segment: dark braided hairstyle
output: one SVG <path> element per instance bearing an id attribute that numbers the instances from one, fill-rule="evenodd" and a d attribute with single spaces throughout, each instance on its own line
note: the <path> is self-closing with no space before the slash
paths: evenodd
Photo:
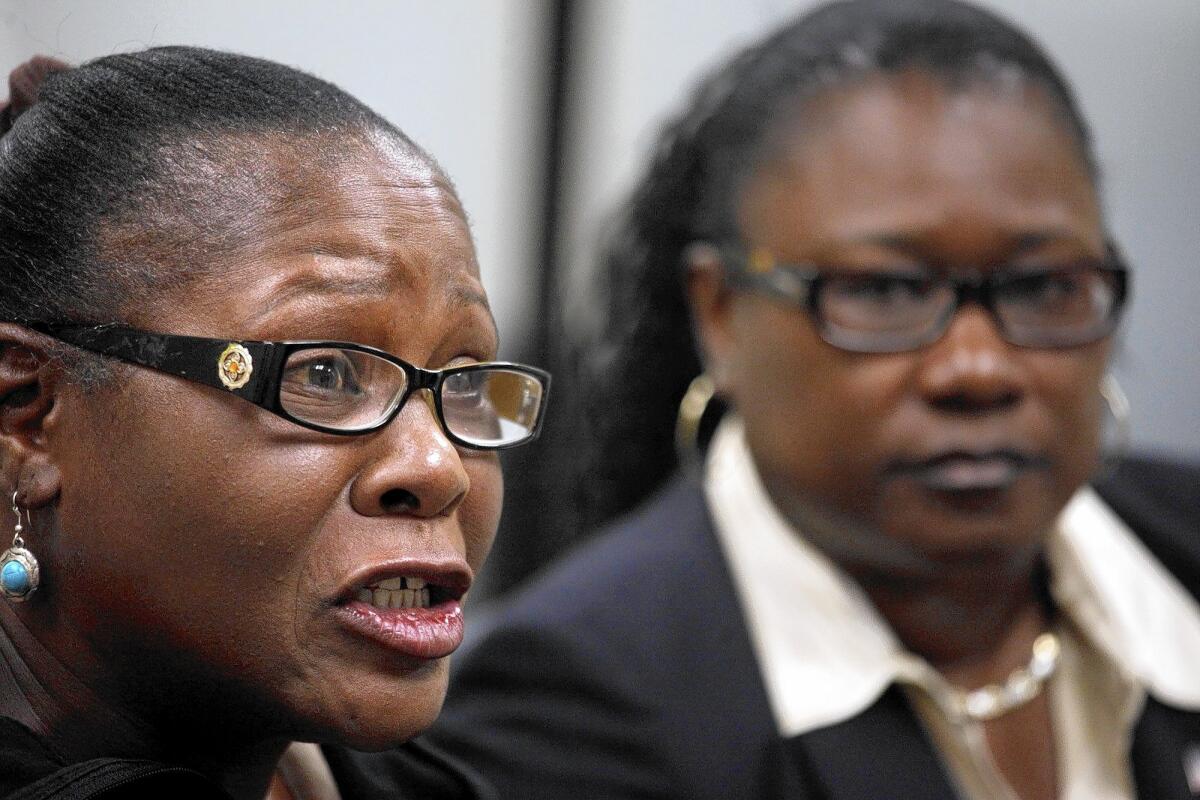
<path id="1" fill-rule="evenodd" d="M 13 103 L 0 114 L 0 308 L 0 319 L 11 321 L 120 321 L 123 311 L 151 298 L 156 287 L 192 279 L 222 267 L 220 257 L 238 251 L 256 235 L 245 212 L 271 195 L 272 188 L 255 164 L 271 142 L 308 143 L 310 155 L 333 157 L 349 138 L 365 144 L 382 136 L 435 166 L 426 154 L 389 123 L 336 86 L 292 68 L 256 58 L 191 47 L 164 47 L 101 58 L 74 69 L 38 69 L 41 86 L 25 86 L 29 70 L 13 73 Z"/>
<path id="2" fill-rule="evenodd" d="M 993 14 L 956 0 L 849 0 L 827 4 L 798 18 L 741 52 L 700 84 L 683 114 L 665 127 L 650 165 L 609 236 L 599 271 L 599 289 L 608 317 L 596 340 L 584 345 L 585 391 L 592 428 L 597 431 L 596 450 L 587 467 L 584 527 L 591 527 L 633 507 L 663 483 L 677 466 L 672 435 L 678 404 L 690 381 L 701 371 L 683 286 L 683 250 L 694 240 L 722 241 L 737 237 L 736 209 L 742 182 L 760 160 L 776 126 L 802 119 L 805 100 L 831 88 L 848 85 L 873 75 L 918 69 L 953 89 L 976 85 L 1034 85 L 1042 90 L 1073 137 L 1094 179 L 1098 178 L 1090 133 L 1067 84 L 1039 47 L 1027 35 Z"/>

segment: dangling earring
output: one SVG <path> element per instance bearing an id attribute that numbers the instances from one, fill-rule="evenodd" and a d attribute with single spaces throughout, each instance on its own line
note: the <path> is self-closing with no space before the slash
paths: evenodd
<path id="1" fill-rule="evenodd" d="M 714 381 L 706 373 L 702 373 L 691 381 L 686 392 L 679 405 L 675 429 L 675 443 L 677 456 L 684 471 L 690 474 L 697 474 L 703 459 L 699 439 L 702 421 L 715 396 L 716 388 Z"/>
<path id="2" fill-rule="evenodd" d="M 22 602 L 37 589 L 39 582 L 39 565 L 32 552 L 26 549 L 21 534 L 24 529 L 21 522 L 21 511 L 17 503 L 17 492 L 13 493 L 12 504 L 13 510 L 16 515 L 16 521 L 12 546 L 0 555 L 0 593 L 9 600 L 16 602 Z M 26 510 L 26 519 L 31 523 L 31 517 Z"/>
<path id="3" fill-rule="evenodd" d="M 1104 445 L 1100 472 L 1103 477 L 1112 472 L 1129 449 L 1131 441 L 1131 403 L 1113 373 L 1106 373 L 1101 381 L 1099 391 L 1109 410 L 1112 420 L 1112 431 L 1110 443 Z"/>

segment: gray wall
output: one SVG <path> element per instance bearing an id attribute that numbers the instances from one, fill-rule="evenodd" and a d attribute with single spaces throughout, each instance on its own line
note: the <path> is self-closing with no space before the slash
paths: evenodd
<path id="1" fill-rule="evenodd" d="M 276 60 L 310 71 L 347 89 L 432 152 L 455 181 L 472 222 L 484 278 L 507 350 L 527 337 L 535 274 L 530 268 L 536 242 L 528 233 L 537 228 L 541 210 L 526 201 L 540 194 L 544 96 L 544 4 L 538 0 L 427 2 L 423 0 L 357 0 L 343 3 L 315 0 L 0 0 L 0 76 L 35 53 L 54 55 L 74 63 L 113 52 L 167 44 L 192 44 L 231 50 Z"/>

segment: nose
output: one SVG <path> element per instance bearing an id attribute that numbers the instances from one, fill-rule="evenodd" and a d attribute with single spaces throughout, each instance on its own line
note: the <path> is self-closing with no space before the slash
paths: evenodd
<path id="1" fill-rule="evenodd" d="M 923 350 L 920 371 L 920 389 L 927 402 L 940 410 L 963 413 L 970 413 L 1006 409 L 1019 403 L 1025 391 L 1020 363 L 1013 346 L 1004 341 L 990 312 L 978 303 L 967 303 L 958 309 L 943 336 Z"/>
<path id="2" fill-rule="evenodd" d="M 470 489 L 470 481 L 458 450 L 446 437 L 433 406 L 433 399 L 430 390 L 422 390 L 411 395 L 398 415 L 386 426 L 368 437 L 365 444 L 373 456 L 351 484 L 350 503 L 357 512 L 366 516 L 406 514 L 422 517 L 444 516 L 453 513 Z"/>

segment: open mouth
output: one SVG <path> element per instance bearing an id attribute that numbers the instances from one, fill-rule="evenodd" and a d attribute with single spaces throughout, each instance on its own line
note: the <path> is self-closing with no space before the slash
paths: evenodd
<path id="1" fill-rule="evenodd" d="M 350 582 L 337 601 L 339 605 L 363 604 L 376 610 L 429 609 L 460 601 L 470 587 L 471 581 L 470 572 L 465 566 L 397 563 L 389 568 L 375 568 L 362 573 Z"/>
<path id="2" fill-rule="evenodd" d="M 447 588 L 428 583 L 425 579 L 413 576 L 387 578 L 359 589 L 354 599 L 379 609 L 427 608 L 453 598 Z"/>
<path id="3" fill-rule="evenodd" d="M 397 653 L 424 660 L 441 658 L 456 650 L 463 640 L 464 626 L 461 601 L 471 583 L 470 572 L 463 564 L 460 568 L 425 566 L 416 568 L 398 564 L 386 571 L 376 569 L 352 582 L 335 606 L 336 616 L 351 630 Z"/>

